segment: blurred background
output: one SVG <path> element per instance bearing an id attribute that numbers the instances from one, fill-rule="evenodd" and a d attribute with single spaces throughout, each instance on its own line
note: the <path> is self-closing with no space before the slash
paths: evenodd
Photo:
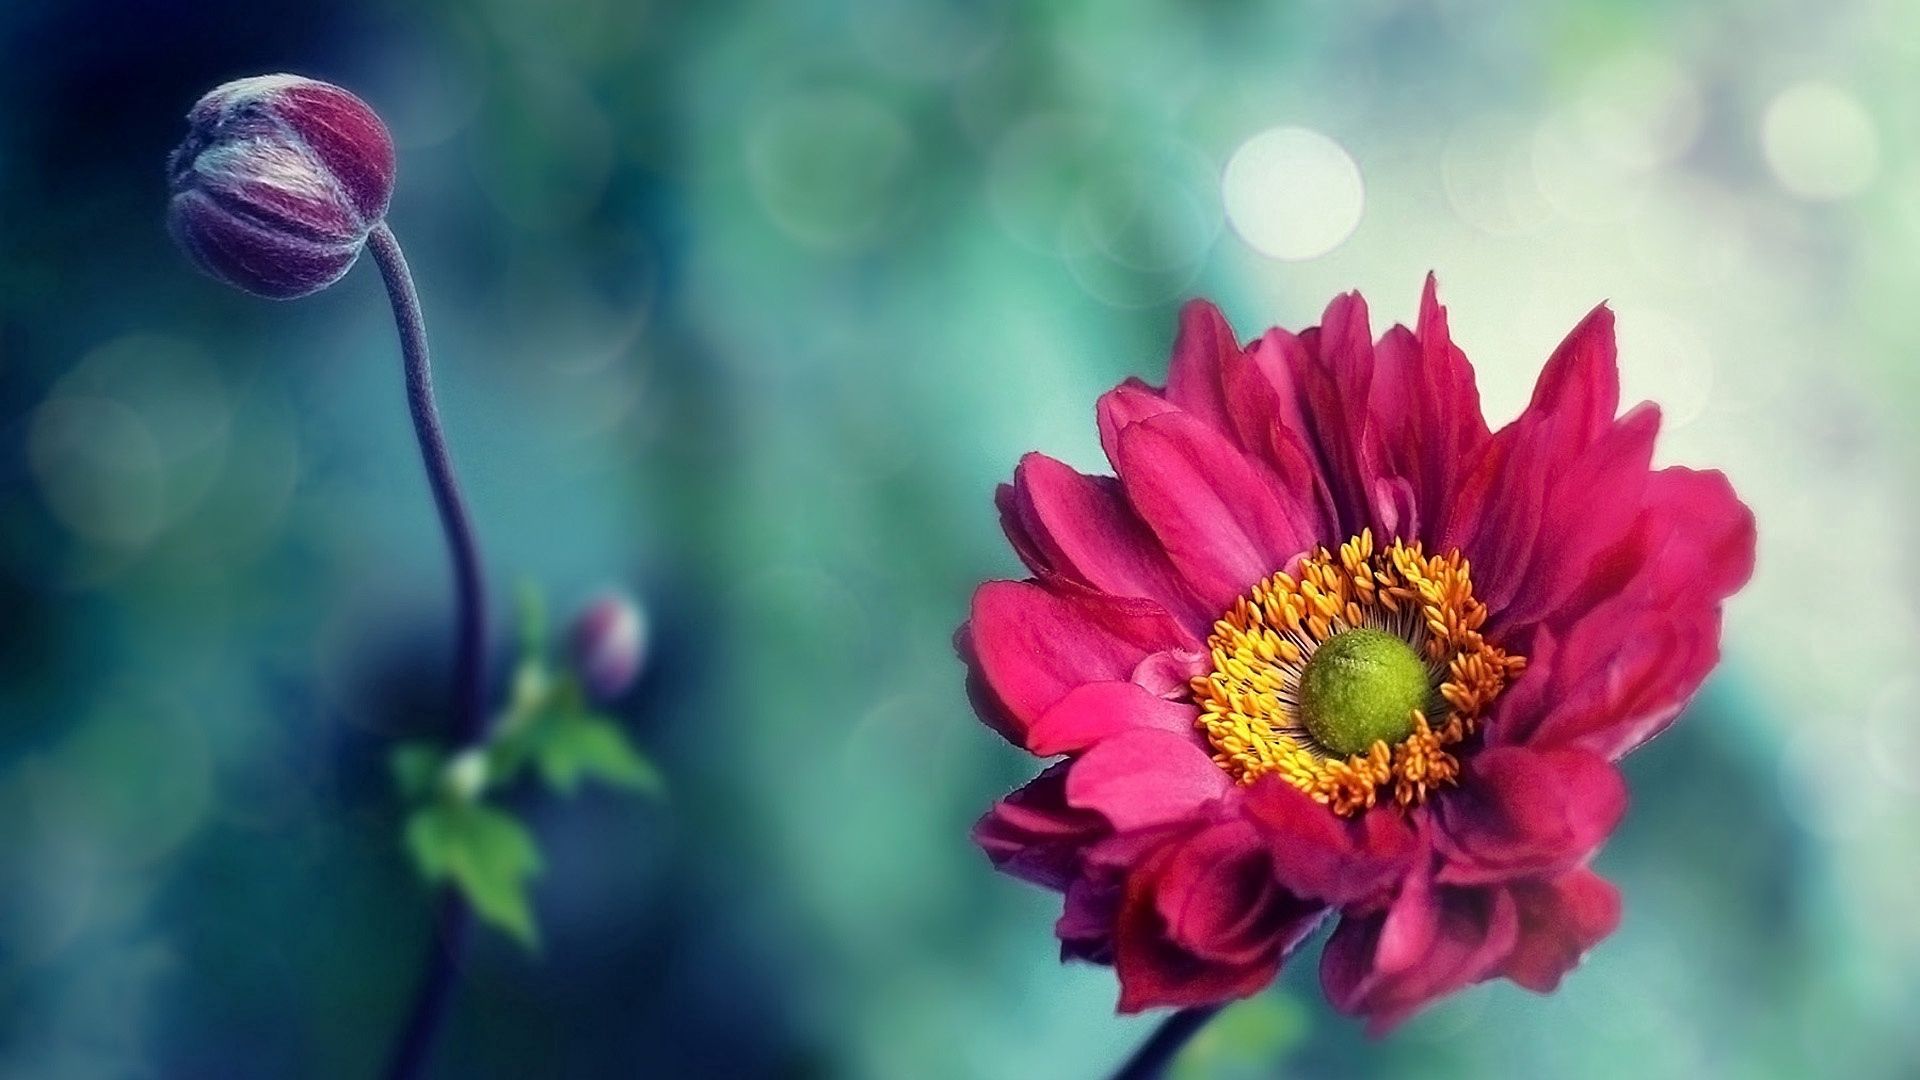
<path id="1" fill-rule="evenodd" d="M 1311 948 L 1268 997 L 1229 1015 L 1182 1063 L 1186 1076 L 1910 1076 L 1920 981 L 1920 637 L 1903 529 L 1920 525 L 1916 289 L 1920 289 L 1920 9 L 1894 0 L 1497 4 L 1481 0 L 1032 4 L 832 0 L 816 3 L 25 0 L 0 10 L 0 1077 L 365 1076 L 377 1069 L 415 983 L 431 905 L 403 851 L 386 747 L 441 726 L 451 604 L 439 537 L 409 429 L 392 327 L 371 266 L 308 301 L 258 302 L 198 276 L 165 237 L 162 166 L 193 100 L 224 79 L 284 69 L 346 84 L 385 115 L 400 147 L 393 224 L 412 255 L 435 344 L 441 405 L 501 600 L 528 580 L 564 615 L 604 584 L 642 596 L 655 636 L 647 675 L 620 710 L 673 785 L 666 805 L 604 795 L 521 801 L 547 858 L 535 892 L 543 949 L 483 934 L 436 1061 L 440 1077 L 703 1075 L 894 1077 L 1101 1076 L 1152 1027 L 1114 1014 L 1111 972 L 1055 962 L 1053 896 L 990 873 L 965 830 L 1033 765 L 972 721 L 948 640 L 978 579 L 1017 574 L 990 499 L 1027 448 L 1100 470 L 1092 401 L 1129 373 L 1159 380 L 1181 299 L 1214 296 L 1243 332 L 1311 323 L 1336 290 L 1363 288 L 1381 328 L 1410 318 L 1432 268 L 1496 422 L 1516 413 L 1551 346 L 1598 300 L 1616 309 L 1628 395 L 1666 405 L 1662 461 L 1724 468 L 1760 516 L 1760 571 L 1729 609 L 1725 663 L 1684 723 L 1628 763 L 1636 806 L 1598 864 L 1626 893 L 1624 926 L 1550 999 L 1497 983 L 1459 995 L 1377 1045 L 1321 1005 Z"/>

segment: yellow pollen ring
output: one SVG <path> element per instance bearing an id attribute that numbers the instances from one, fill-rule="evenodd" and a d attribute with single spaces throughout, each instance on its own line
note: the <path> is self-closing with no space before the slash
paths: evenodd
<path id="1" fill-rule="evenodd" d="M 1277 573 L 1256 585 L 1216 622 L 1208 639 L 1213 669 L 1189 684 L 1216 763 L 1243 784 L 1275 774 L 1343 817 L 1372 808 L 1387 785 L 1399 806 L 1417 805 L 1435 788 L 1456 783 L 1460 764 L 1450 749 L 1474 733 L 1487 707 L 1525 667 L 1525 659 L 1487 643 L 1480 633 L 1488 611 L 1473 595 L 1469 565 L 1458 551 L 1427 557 L 1419 544 L 1398 541 L 1376 554 L 1370 529 L 1330 552 L 1320 547 L 1303 558 L 1296 574 Z M 1411 733 L 1394 745 L 1378 740 L 1365 752 L 1340 758 L 1315 742 L 1300 719 L 1300 679 L 1315 650 L 1340 633 L 1368 627 L 1400 636 L 1424 659 L 1435 688 L 1435 717 L 1414 709 Z"/>

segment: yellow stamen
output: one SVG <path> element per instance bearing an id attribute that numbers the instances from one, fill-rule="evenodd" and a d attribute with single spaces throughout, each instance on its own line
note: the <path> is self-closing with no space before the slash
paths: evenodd
<path id="1" fill-rule="evenodd" d="M 1294 573 L 1278 572 L 1256 585 L 1216 622 L 1208 641 L 1213 671 L 1190 682 L 1202 728 L 1215 751 L 1214 761 L 1243 784 L 1275 774 L 1343 817 L 1374 807 L 1384 786 L 1402 807 L 1420 804 L 1432 790 L 1456 783 L 1461 765 L 1450 749 L 1474 734 L 1487 707 L 1525 667 L 1525 659 L 1488 643 L 1480 633 L 1488 611 L 1473 595 L 1469 564 L 1457 551 L 1427 557 L 1419 544 L 1397 540 L 1377 554 L 1370 529 L 1329 552 L 1323 547 L 1306 555 Z M 1412 712 L 1412 732 L 1395 744 L 1377 741 L 1364 753 L 1341 757 L 1316 744 L 1301 720 L 1300 679 L 1316 649 L 1341 633 L 1363 627 L 1396 634 L 1424 658 L 1435 689 L 1435 720 L 1418 708 Z"/>

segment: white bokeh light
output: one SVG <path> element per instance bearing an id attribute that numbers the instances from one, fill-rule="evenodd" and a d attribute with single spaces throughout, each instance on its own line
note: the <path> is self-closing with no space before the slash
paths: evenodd
<path id="1" fill-rule="evenodd" d="M 1783 187 L 1796 196 L 1813 201 L 1833 201 L 1859 194 L 1875 180 L 1879 165 L 1879 139 L 1871 117 L 1855 97 L 1836 86 L 1818 82 L 1804 82 L 1788 88 L 1773 99 L 1764 115 L 1761 128 L 1762 147 L 1768 164 Z"/>
<path id="2" fill-rule="evenodd" d="M 1226 218 L 1245 241 L 1259 252 L 1280 260 L 1301 261 L 1323 256 L 1347 240 L 1359 223 L 1364 205 L 1364 183 L 1355 161 L 1336 141 L 1314 130 L 1299 127 L 1276 127 L 1253 136 L 1235 152 L 1224 170 L 1222 189 Z"/>

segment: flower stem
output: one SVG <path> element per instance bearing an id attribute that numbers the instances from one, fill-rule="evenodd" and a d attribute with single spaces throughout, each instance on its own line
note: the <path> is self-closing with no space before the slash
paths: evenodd
<path id="1" fill-rule="evenodd" d="M 1204 1006 L 1180 1010 L 1167 1018 L 1125 1064 L 1113 1074 L 1112 1080 L 1153 1080 L 1162 1076 L 1182 1048 L 1220 1010 L 1221 1006 Z"/>
<path id="2" fill-rule="evenodd" d="M 397 240 L 383 221 L 370 232 L 368 244 L 384 280 L 393 310 L 403 355 L 409 405 L 421 453 L 453 565 L 457 598 L 454 680 L 454 744 L 461 746 L 473 744 L 485 735 L 485 641 L 486 609 L 479 554 L 471 521 L 462 498 L 435 405 L 424 320 L 410 273 Z"/>
<path id="3" fill-rule="evenodd" d="M 439 1029 L 449 1010 L 470 934 L 472 913 L 460 895 L 452 889 L 445 889 L 439 901 L 434 923 L 435 930 L 422 975 L 404 1025 L 392 1048 L 385 1075 L 393 1080 L 408 1080 L 423 1076 Z"/>
<path id="4" fill-rule="evenodd" d="M 408 399 L 414 427 L 454 570 L 456 597 L 456 637 L 453 676 L 453 744 L 460 748 L 481 742 L 486 736 L 485 687 L 486 604 L 478 548 L 435 407 L 424 321 L 414 284 L 397 239 L 384 221 L 372 228 L 367 244 L 381 273 L 391 303 L 402 350 Z M 437 904 L 434 935 L 414 1000 L 391 1055 L 386 1075 L 394 1080 L 408 1080 L 423 1075 L 435 1038 L 449 1011 L 472 922 L 471 911 L 457 892 L 446 888 Z"/>

